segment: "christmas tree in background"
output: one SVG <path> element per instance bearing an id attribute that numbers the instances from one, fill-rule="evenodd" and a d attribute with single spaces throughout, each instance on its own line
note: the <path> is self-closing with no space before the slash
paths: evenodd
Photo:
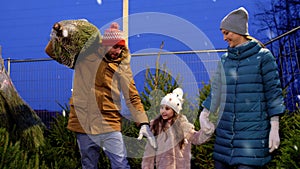
<path id="1" fill-rule="evenodd" d="M 0 91 L 0 120 L 1 118 L 0 128 L 5 128 L 8 132 L 12 141 L 21 141 L 21 146 L 27 149 L 31 150 L 35 150 L 44 144 L 43 128 L 46 127 L 41 120 L 33 110 L 19 95 L 5 69 L 3 60 L 0 54 L 0 86 L 1 84 Z"/>

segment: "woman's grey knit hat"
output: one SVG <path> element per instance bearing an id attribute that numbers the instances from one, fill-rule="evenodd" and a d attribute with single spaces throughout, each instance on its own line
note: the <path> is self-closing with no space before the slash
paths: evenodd
<path id="1" fill-rule="evenodd" d="M 220 29 L 223 29 L 232 32 L 242 35 L 249 35 L 248 30 L 248 14 L 247 10 L 243 7 L 241 7 L 231 12 L 226 16 L 225 16 L 221 22 Z"/>

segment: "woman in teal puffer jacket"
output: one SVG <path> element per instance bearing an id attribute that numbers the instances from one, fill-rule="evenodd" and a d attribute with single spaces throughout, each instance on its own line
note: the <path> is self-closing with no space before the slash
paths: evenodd
<path id="1" fill-rule="evenodd" d="M 208 116 L 210 112 L 215 112 L 219 111 L 220 116 L 219 123 L 216 128 L 216 139 L 214 149 L 213 157 L 215 161 L 215 168 L 220 169 L 225 169 L 235 167 L 239 169 L 252 169 L 262 167 L 271 160 L 271 152 L 278 148 L 280 143 L 279 132 L 279 117 L 284 111 L 283 99 L 277 64 L 274 57 L 268 49 L 264 48 L 262 44 L 248 35 L 248 13 L 244 8 L 240 8 L 231 12 L 222 20 L 220 28 L 224 38 L 228 43 L 228 52 L 222 56 L 215 76 L 212 82 L 210 95 L 203 103 L 204 108 L 199 118 L 201 127 L 210 132 L 211 127 L 208 123 Z"/>

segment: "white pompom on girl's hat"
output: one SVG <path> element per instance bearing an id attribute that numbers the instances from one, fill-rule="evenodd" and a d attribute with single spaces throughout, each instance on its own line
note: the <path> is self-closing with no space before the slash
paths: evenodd
<path id="1" fill-rule="evenodd" d="M 180 113 L 180 112 L 182 109 L 182 105 L 184 100 L 183 99 L 183 90 L 181 88 L 177 88 L 175 89 L 174 89 L 172 93 L 168 93 L 161 101 L 161 105 L 166 105 L 172 108 L 176 113 Z"/>
<path id="2" fill-rule="evenodd" d="M 106 29 L 103 35 L 102 42 L 103 45 L 110 46 L 118 45 L 125 46 L 125 39 L 123 33 L 123 31 L 119 30 L 119 24 L 115 22 L 113 22 L 112 24 L 111 22 L 110 28 Z"/>

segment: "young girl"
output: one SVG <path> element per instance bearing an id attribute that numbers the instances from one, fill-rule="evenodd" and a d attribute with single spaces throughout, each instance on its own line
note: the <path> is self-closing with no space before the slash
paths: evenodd
<path id="1" fill-rule="evenodd" d="M 206 133 L 201 130 L 195 132 L 193 124 L 190 123 L 184 115 L 180 114 L 182 108 L 183 98 L 182 100 L 183 92 L 181 88 L 176 88 L 173 92 L 168 94 L 162 99 L 160 109 L 160 115 L 155 119 L 150 122 L 151 130 L 153 134 L 157 139 L 157 149 L 155 149 L 147 143 L 144 154 L 142 162 L 142 169 L 153 169 L 155 164 L 157 169 L 165 169 L 169 168 L 184 169 L 190 169 L 191 149 L 191 144 L 198 145 L 202 144 L 207 141 L 208 141 L 212 134 L 213 133 Z"/>

